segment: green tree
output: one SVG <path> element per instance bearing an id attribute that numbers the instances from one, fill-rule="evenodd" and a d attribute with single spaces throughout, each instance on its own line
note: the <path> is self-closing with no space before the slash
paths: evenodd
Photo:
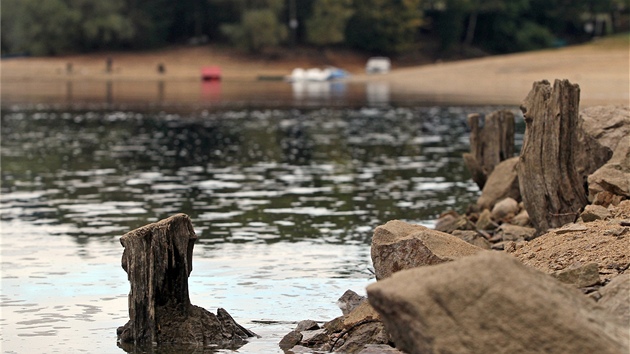
<path id="1" fill-rule="evenodd" d="M 279 21 L 279 17 L 283 9 L 284 3 L 282 0 L 268 0 L 262 1 L 244 0 L 240 0 L 242 11 L 239 23 L 233 24 L 225 24 L 221 26 L 222 33 L 228 37 L 232 42 L 236 46 L 251 52 L 256 53 L 268 48 L 277 46 L 285 40 L 287 36 L 287 28 Z"/>
<path id="2" fill-rule="evenodd" d="M 349 18 L 353 15 L 354 11 L 352 8 L 352 0 L 316 0 L 313 6 L 313 13 L 306 23 L 307 38 L 308 42 L 320 46 L 345 42 L 345 29 Z"/>
<path id="3" fill-rule="evenodd" d="M 72 9 L 62 0 L 39 1 L 35 0 L 21 0 L 11 5 L 15 6 L 14 11 L 20 15 L 19 21 L 14 21 L 14 27 L 7 36 L 12 45 L 11 52 L 26 52 L 36 55 L 45 55 L 56 54 L 72 50 L 74 46 L 76 33 L 72 29 L 76 29 L 80 21 L 80 13 Z M 10 4 L 4 2 L 3 8 Z"/>
<path id="4" fill-rule="evenodd" d="M 390 53 L 398 53 L 411 49 L 414 44 L 419 27 L 422 23 L 423 13 L 421 6 L 422 0 L 364 0 L 354 2 L 355 12 L 348 22 L 346 36 L 348 44 L 358 48 L 375 52 Z"/>
<path id="5" fill-rule="evenodd" d="M 440 49 L 444 52 L 449 52 L 455 48 L 460 49 L 474 45 L 488 51 L 499 53 L 534 49 L 547 47 L 551 45 L 554 37 L 547 28 L 531 20 L 528 16 L 532 8 L 530 0 L 445 0 L 441 1 L 435 0 L 434 3 L 440 3 L 439 10 L 435 16 L 435 20 L 440 42 Z"/>
<path id="6" fill-rule="evenodd" d="M 593 20 L 593 17 L 597 14 L 611 14 L 616 12 L 620 8 L 629 6 L 628 0 L 531 0 L 531 10 L 528 15 L 531 20 L 547 28 L 558 37 L 570 41 L 579 41 L 589 39 L 590 35 L 585 30 L 585 25 Z M 606 32 L 613 31 L 610 27 Z"/>
<path id="7" fill-rule="evenodd" d="M 124 5 L 124 0 L 93 1 L 91 0 L 68 0 L 69 6 L 73 12 L 78 14 L 78 18 L 77 31 L 76 35 L 78 40 L 77 44 L 82 51 L 118 47 L 123 43 L 132 39 L 134 32 L 133 26 L 129 18 L 123 15 Z"/>
<path id="8" fill-rule="evenodd" d="M 95 1 L 85 0 L 48 0 L 44 1 L 32 0 L 7 0 L 3 4 L 2 22 L 8 21 L 8 25 L 3 28 L 3 39 L 9 42 L 2 49 L 9 52 L 27 52 L 33 55 L 51 55 L 115 47 L 124 41 L 133 37 L 133 30 L 130 20 L 122 14 L 124 9 L 124 0 Z M 20 16 L 17 18 L 8 18 L 11 14 Z"/>
<path id="9" fill-rule="evenodd" d="M 141 48 L 156 47 L 167 43 L 173 26 L 180 20 L 174 16 L 175 10 L 175 2 L 168 0 L 126 0 L 126 6 L 125 13 L 132 25 L 133 29 L 133 36 L 128 45 L 132 48 Z"/>
<path id="10" fill-rule="evenodd" d="M 497 53 L 514 52 L 518 51 L 538 49 L 549 47 L 553 44 L 554 36 L 548 28 L 533 21 L 527 15 L 532 11 L 531 0 L 497 0 L 493 7 L 489 7 L 483 12 L 478 12 L 479 20 L 479 27 L 475 35 L 477 39 L 476 44 L 486 50 Z M 472 41 L 465 43 L 472 44 Z"/>

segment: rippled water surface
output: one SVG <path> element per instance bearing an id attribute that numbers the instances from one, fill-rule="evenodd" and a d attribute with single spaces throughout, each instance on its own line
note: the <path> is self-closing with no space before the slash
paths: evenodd
<path id="1" fill-rule="evenodd" d="M 319 108 L 195 110 L 177 114 L 169 111 L 87 110 L 63 110 L 11 107 L 2 110 L 1 254 L 2 258 L 1 330 L 3 352 L 77 352 L 123 353 L 116 345 L 115 328 L 128 321 L 126 297 L 130 286 L 119 262 L 123 251 L 118 238 L 127 231 L 182 211 L 190 216 L 199 238 L 194 250 L 194 268 L 189 280 L 192 303 L 213 310 L 224 306 L 237 321 L 261 335 L 238 352 L 265 353 L 280 352 L 277 343 L 283 335 L 294 327 L 294 321 L 305 319 L 329 320 L 341 314 L 334 302 L 348 288 L 361 293 L 372 280 L 369 248 L 373 227 L 395 218 L 429 226 L 438 214 L 449 209 L 460 210 L 476 199 L 478 191 L 466 172 L 460 155 L 468 149 L 468 135 L 465 122 L 467 113 L 491 111 L 492 107 L 425 107 L 380 105 L 360 108 Z"/>

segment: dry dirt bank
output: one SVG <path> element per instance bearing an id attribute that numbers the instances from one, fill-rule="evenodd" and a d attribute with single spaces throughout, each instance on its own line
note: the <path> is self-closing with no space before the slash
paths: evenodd
<path id="1" fill-rule="evenodd" d="M 586 106 L 606 104 L 625 105 L 630 104 L 629 44 L 627 40 L 617 40 L 614 45 L 605 42 L 558 49 L 498 56 L 395 70 L 389 74 L 381 76 L 379 80 L 388 83 L 392 91 L 416 94 L 433 95 L 438 98 L 477 103 L 482 102 L 492 104 L 520 104 L 531 88 L 533 81 L 561 79 L 567 79 L 581 86 L 581 105 Z M 374 80 L 373 77 L 361 76 L 352 80 Z"/>

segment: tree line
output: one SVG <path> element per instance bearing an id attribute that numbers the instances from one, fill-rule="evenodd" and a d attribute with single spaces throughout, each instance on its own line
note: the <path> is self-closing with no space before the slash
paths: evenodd
<path id="1" fill-rule="evenodd" d="M 468 48 L 476 48 L 489 53 L 506 53 L 582 42 L 595 36 L 628 30 L 628 0 L 176 0 L 3 0 L 1 10 L 1 50 L 3 55 L 53 55 L 104 50 L 135 50 L 185 43 L 225 43 L 253 53 L 260 53 L 274 48 L 307 45 L 322 47 L 334 46 L 361 50 L 377 54 L 401 54 L 424 49 L 443 54 Z"/>

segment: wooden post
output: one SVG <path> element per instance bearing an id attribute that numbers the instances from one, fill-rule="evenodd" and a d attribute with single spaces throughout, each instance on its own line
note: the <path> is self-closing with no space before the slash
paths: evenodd
<path id="1" fill-rule="evenodd" d="M 513 113 L 507 110 L 500 110 L 491 113 L 485 117 L 483 127 L 480 126 L 481 116 L 478 114 L 470 114 L 468 117 L 468 124 L 471 128 L 470 139 L 471 153 L 465 153 L 463 156 L 465 163 L 472 175 L 472 179 L 476 182 L 480 189 L 483 189 L 489 175 L 500 162 L 514 156 L 514 117 Z"/>
<path id="2" fill-rule="evenodd" d="M 525 136 L 518 166 L 518 175 L 521 194 L 532 223 L 539 233 L 575 221 L 580 211 L 587 203 L 586 191 L 576 168 L 575 154 L 574 149 L 578 149 L 578 116 L 580 89 L 577 84 L 572 84 L 567 80 L 555 80 L 553 89 L 548 81 L 544 80 L 535 83 L 521 106 L 526 124 Z"/>
<path id="3" fill-rule="evenodd" d="M 130 321 L 118 330 L 118 338 L 122 343 L 147 344 L 158 343 L 197 345 L 214 344 L 225 347 L 239 346 L 245 343 L 245 338 L 255 335 L 236 323 L 224 310 L 220 309 L 219 317 L 199 307 L 192 305 L 189 298 L 188 278 L 192 270 L 192 259 L 194 243 L 197 239 L 190 218 L 184 214 L 177 214 L 161 221 L 136 229 L 122 236 L 120 241 L 124 248 L 122 259 L 122 267 L 127 272 L 131 287 L 128 304 Z"/>

